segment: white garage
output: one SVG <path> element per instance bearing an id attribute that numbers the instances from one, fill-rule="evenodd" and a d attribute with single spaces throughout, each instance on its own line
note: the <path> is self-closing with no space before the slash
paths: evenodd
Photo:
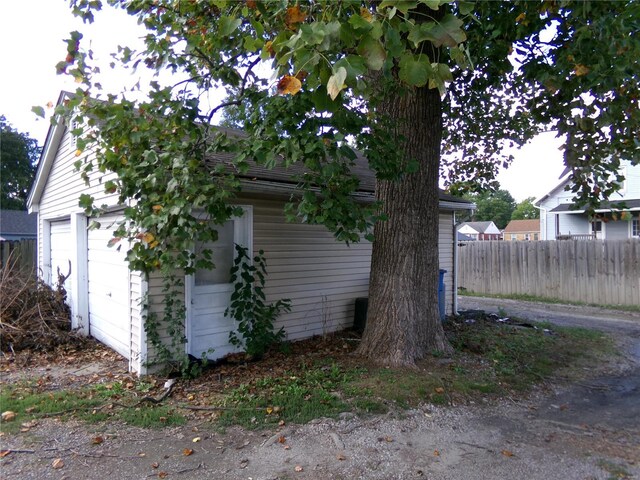
<path id="1" fill-rule="evenodd" d="M 214 358 L 235 350 L 228 342 L 229 331 L 235 327 L 235 321 L 223 316 L 233 288 L 226 273 L 234 256 L 233 243 L 245 244 L 253 255 L 263 250 L 269 269 L 269 281 L 265 291 L 268 302 L 288 297 L 292 302 L 292 310 L 279 317 L 276 327 L 285 329 L 290 340 L 302 339 L 352 326 L 355 299 L 368 296 L 371 244 L 367 242 L 348 245 L 337 243 L 332 235 L 320 226 L 287 222 L 284 212 L 285 200 L 292 194 L 292 170 L 255 166 L 241 179 L 244 194 L 236 201 L 245 206 L 245 215 L 219 227 L 220 239 L 212 246 L 219 269 L 212 272 L 199 272 L 185 279 L 184 290 L 176 292 L 178 301 L 183 301 L 187 310 L 186 322 L 181 326 L 187 339 L 186 351 L 196 356 L 206 353 Z M 149 318 L 163 321 L 166 292 L 159 272 L 143 273 L 129 270 L 125 258 L 127 244 L 118 248 L 108 246 L 119 214 L 136 202 L 136 196 L 124 199 L 103 187 L 115 174 L 93 169 L 84 180 L 75 166 L 96 153 L 79 151 L 74 137 L 62 118 L 50 127 L 27 204 L 29 211 L 38 213 L 38 260 L 43 279 L 55 283 L 58 267 L 65 276 L 71 260 L 71 274 L 65 286 L 68 291 L 72 326 L 98 339 L 129 359 L 129 370 L 147 373 L 147 360 L 153 361 L 156 354 L 154 341 L 173 347 L 168 328 L 162 328 L 152 340 L 147 338 L 144 326 Z M 440 192 L 440 268 L 446 270 L 446 307 L 448 314 L 456 310 L 456 282 L 455 275 L 456 243 L 454 229 L 456 211 L 472 209 L 473 204 Z M 374 197 L 375 177 L 361 157 L 354 171 L 360 179 L 359 197 L 365 200 Z M 109 212 L 96 220 L 102 225 L 99 230 L 89 230 L 87 213 L 79 201 L 82 197 L 89 198 Z M 62 92 L 57 104 L 65 102 L 69 94 Z M 225 161 L 220 158 L 211 158 L 212 162 Z"/>
<path id="2" fill-rule="evenodd" d="M 109 216 L 98 219 L 103 228 L 88 231 L 87 238 L 87 289 L 89 334 L 126 357 L 130 358 L 130 347 L 131 325 L 129 319 L 129 270 L 126 261 L 126 247 L 108 246 L 109 241 L 113 236 L 117 216 Z"/>

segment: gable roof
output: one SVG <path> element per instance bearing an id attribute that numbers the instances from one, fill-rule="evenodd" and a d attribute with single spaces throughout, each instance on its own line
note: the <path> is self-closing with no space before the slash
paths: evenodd
<path id="1" fill-rule="evenodd" d="M 37 233 L 37 219 L 36 215 L 30 215 L 27 211 L 17 210 L 0 210 L 0 236 L 5 235 L 28 235 L 35 236 Z"/>
<path id="2" fill-rule="evenodd" d="M 47 179 L 54 162 L 60 142 L 65 132 L 66 128 L 65 122 L 58 118 L 55 124 L 50 125 L 44 145 L 42 149 L 36 172 L 35 178 L 27 199 L 27 208 L 30 214 L 38 211 L 39 203 L 45 187 Z M 73 95 L 68 92 L 62 91 L 59 96 L 57 103 L 58 106 L 66 99 Z"/>
<path id="3" fill-rule="evenodd" d="M 522 220 L 511 220 L 505 228 L 504 233 L 517 233 L 540 232 L 540 219 L 524 219 Z"/>
<path id="4" fill-rule="evenodd" d="M 204 162 L 210 169 L 222 163 L 229 170 L 234 172 L 240 179 L 244 192 L 271 193 L 290 193 L 298 183 L 297 178 L 308 171 L 302 162 L 297 162 L 289 166 L 285 166 L 283 161 L 271 169 L 258 164 L 253 161 L 249 161 L 249 170 L 245 173 L 238 172 L 233 162 L 234 153 L 216 153 L 205 158 Z M 28 198 L 27 205 L 30 212 L 37 211 L 39 202 L 56 155 L 58 147 L 66 128 L 63 121 L 59 121 L 50 127 L 41 156 L 33 185 Z M 369 168 L 367 159 L 358 152 L 350 171 L 360 180 L 359 190 L 354 195 L 365 200 L 373 200 L 375 195 L 375 186 L 376 182 L 375 173 Z M 439 205 L 441 209 L 450 210 L 475 210 L 475 204 L 467 200 L 449 195 L 439 188 Z M 230 136 L 239 136 L 244 135 L 243 131 L 221 127 L 216 127 L 216 129 Z M 75 94 L 62 91 L 58 100 L 58 104 Z"/>
<path id="5" fill-rule="evenodd" d="M 491 227 L 492 225 L 496 228 L 497 228 L 494 223 L 495 222 L 489 221 L 477 221 L 475 222 L 465 222 L 460 225 L 460 227 L 464 226 L 468 226 L 474 230 L 479 233 L 485 233 L 487 229 Z"/>

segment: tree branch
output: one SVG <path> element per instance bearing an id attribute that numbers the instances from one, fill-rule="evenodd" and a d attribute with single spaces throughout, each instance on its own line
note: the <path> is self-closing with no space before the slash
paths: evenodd
<path id="1" fill-rule="evenodd" d="M 258 64 L 260 60 L 260 56 L 257 56 L 248 66 L 242 80 L 241 87 L 237 100 L 225 102 L 212 109 L 207 118 L 207 122 L 209 125 L 211 121 L 216 112 L 223 108 L 233 105 L 239 105 L 246 89 L 248 79 L 249 75 L 253 75 L 253 68 Z"/>

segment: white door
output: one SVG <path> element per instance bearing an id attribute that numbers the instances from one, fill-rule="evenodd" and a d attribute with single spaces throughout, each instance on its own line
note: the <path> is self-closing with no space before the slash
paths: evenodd
<path id="1" fill-rule="evenodd" d="M 72 250 L 70 220 L 66 220 L 51 222 L 50 227 L 50 276 L 46 281 L 55 288 L 61 279 L 67 277 L 64 281 L 63 285 L 67 293 L 66 301 L 67 305 L 72 305 L 72 281 L 71 268 L 76 267 L 71 264 Z"/>
<path id="2" fill-rule="evenodd" d="M 191 298 L 189 308 L 187 328 L 187 353 L 199 358 L 205 355 L 210 359 L 216 359 L 238 350 L 229 343 L 229 333 L 236 328 L 236 321 L 223 315 L 229 304 L 234 285 L 229 282 L 231 269 L 235 256 L 235 243 L 248 247 L 250 257 L 252 253 L 252 213 L 250 207 L 243 207 L 244 213 L 242 217 L 233 219 L 221 226 L 213 226 L 218 232 L 218 240 L 214 243 L 196 245 L 197 250 L 210 249 L 213 254 L 212 259 L 217 268 L 210 270 L 199 270 L 187 279 Z"/>
<path id="3" fill-rule="evenodd" d="M 126 256 L 127 249 L 126 245 L 109 247 L 108 243 L 116 226 L 117 217 L 113 215 L 97 219 L 101 225 L 100 229 L 88 231 L 88 265 L 87 269 L 88 289 L 89 334 L 127 358 L 130 358 L 130 341 L 129 272 Z"/>

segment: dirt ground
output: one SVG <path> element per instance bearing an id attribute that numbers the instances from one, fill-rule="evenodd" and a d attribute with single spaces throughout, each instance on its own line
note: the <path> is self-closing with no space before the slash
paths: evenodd
<path id="1" fill-rule="evenodd" d="M 591 326 L 615 334 L 622 354 L 614 365 L 594 366 L 589 379 L 579 383 L 545 385 L 525 399 L 506 399 L 500 403 L 444 407 L 425 406 L 415 410 L 361 419 L 346 414 L 337 420 L 320 419 L 305 425 L 285 425 L 275 430 L 255 432 L 232 427 L 221 433 L 210 422 L 195 419 L 185 426 L 152 431 L 115 424 L 98 425 L 42 420 L 27 432 L 0 437 L 0 449 L 14 451 L 0 459 L 0 476 L 4 479 L 68 479 L 85 478 L 136 479 L 150 478 L 275 480 L 294 479 L 485 479 L 508 478 L 535 479 L 597 479 L 640 478 L 640 315 L 603 310 L 462 297 L 460 308 L 481 309 L 537 320 Z M 99 353 L 92 364 L 78 366 L 72 359 L 67 366 L 69 375 L 60 376 L 60 381 L 90 381 L 92 375 L 103 374 L 105 370 L 124 376 L 122 361 L 107 353 Z M 46 369 L 27 373 L 46 376 L 56 373 Z M 94 439 L 99 436 L 103 441 L 97 444 Z M 194 451 L 185 456 L 185 449 Z"/>

